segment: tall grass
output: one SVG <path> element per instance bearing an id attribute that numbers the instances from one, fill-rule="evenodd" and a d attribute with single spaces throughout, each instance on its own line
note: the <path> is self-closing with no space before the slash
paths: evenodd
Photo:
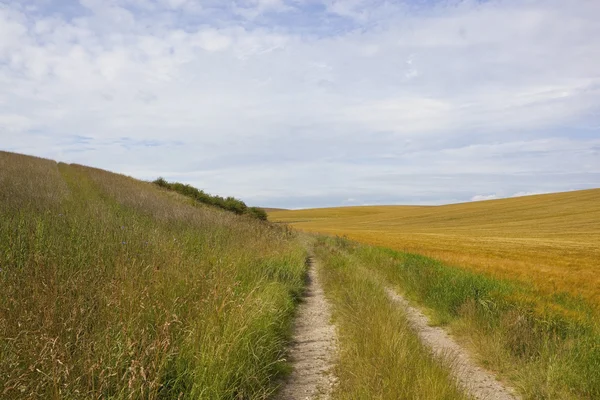
<path id="1" fill-rule="evenodd" d="M 0 327 L 0 398 L 21 399 L 88 399 L 93 398 L 130 399 L 263 399 L 274 390 L 275 380 L 286 368 L 284 352 L 295 303 L 303 285 L 305 251 L 289 230 L 195 204 L 187 198 L 146 183 L 99 170 L 0 152 Z"/>
<path id="2" fill-rule="evenodd" d="M 466 399 L 449 375 L 447 366 L 441 366 L 422 345 L 414 332 L 410 328 L 403 312 L 388 299 L 381 282 L 372 279 L 372 274 L 355 255 L 350 242 L 322 237 L 317 241 L 315 251 L 322 264 L 321 273 L 325 290 L 332 302 L 335 322 L 338 328 L 340 354 L 336 370 L 339 381 L 334 395 L 334 399 L 448 399 Z"/>
<path id="3" fill-rule="evenodd" d="M 348 247 L 348 252 L 359 262 L 368 267 L 372 275 L 381 277 L 388 285 L 394 286 L 416 302 L 426 306 L 431 312 L 437 323 L 449 326 L 463 343 L 474 351 L 482 364 L 508 378 L 527 399 L 600 399 L 600 329 L 594 308 L 586 302 L 563 293 L 539 302 L 532 300 L 536 294 L 533 288 L 525 285 L 486 276 L 447 265 L 427 257 L 380 248 L 356 244 Z"/>

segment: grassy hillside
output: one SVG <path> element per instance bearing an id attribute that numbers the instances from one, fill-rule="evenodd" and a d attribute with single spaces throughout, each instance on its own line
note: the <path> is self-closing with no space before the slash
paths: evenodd
<path id="1" fill-rule="evenodd" d="M 533 286 L 544 294 L 556 296 L 561 292 L 586 299 L 590 303 L 600 308 L 600 205 L 600 189 L 431 207 L 397 206 L 352 207 L 270 212 L 269 220 L 289 223 L 302 230 L 342 235 L 362 242 L 430 256 L 458 266 L 495 276 L 519 281 Z"/>
<path id="2" fill-rule="evenodd" d="M 305 252 L 287 229 L 198 204 L 186 197 L 134 179 L 78 165 L 69 165 L 0 151 L 0 339 L 0 398 L 87 399 L 94 398 L 127 399 L 240 399 L 266 398 L 273 389 L 273 381 L 286 367 L 283 356 L 296 298 L 303 286 Z"/>

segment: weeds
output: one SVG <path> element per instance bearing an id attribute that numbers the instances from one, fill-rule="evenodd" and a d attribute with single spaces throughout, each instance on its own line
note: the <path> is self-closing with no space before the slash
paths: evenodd
<path id="1" fill-rule="evenodd" d="M 447 366 L 440 366 L 411 329 L 402 311 L 389 300 L 384 291 L 383 285 L 372 278 L 372 274 L 353 253 L 353 244 L 347 241 L 321 237 L 316 244 L 316 253 L 322 262 L 321 272 L 325 290 L 332 302 L 334 319 L 338 328 L 340 354 L 336 370 L 339 382 L 333 398 L 340 399 L 466 399 L 449 375 Z"/>
<path id="2" fill-rule="evenodd" d="M 541 307 L 535 300 L 536 292 L 530 287 L 509 281 L 494 278 L 450 266 L 423 256 L 398 252 L 387 249 L 355 244 L 345 246 L 348 254 L 390 285 L 395 286 L 416 302 L 425 306 L 431 311 L 436 322 L 450 327 L 459 338 L 477 354 L 481 363 L 508 378 L 528 399 L 594 399 L 600 397 L 600 329 L 595 318 L 595 310 L 584 301 L 573 299 L 569 302 L 562 300 L 560 307 Z"/>
<path id="3" fill-rule="evenodd" d="M 86 399 L 93 398 L 130 399 L 263 399 L 274 390 L 274 381 L 286 367 L 284 352 L 297 294 L 303 286 L 305 252 L 289 230 L 215 209 L 195 206 L 180 195 L 160 190 L 157 186 L 99 170 L 0 152 L 0 371 L 0 398 Z"/>

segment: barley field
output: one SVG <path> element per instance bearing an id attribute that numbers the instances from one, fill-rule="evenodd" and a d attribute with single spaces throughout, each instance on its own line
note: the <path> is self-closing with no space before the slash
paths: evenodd
<path id="1" fill-rule="evenodd" d="M 600 310 L 600 189 L 588 190 L 440 206 L 373 206 L 274 211 L 269 213 L 269 220 L 287 223 L 300 230 L 344 236 L 365 243 L 428 256 L 462 268 L 492 276 L 516 281 L 535 288 L 538 292 L 533 300 L 543 304 L 544 296 L 557 297 L 564 295 L 583 299 Z"/>

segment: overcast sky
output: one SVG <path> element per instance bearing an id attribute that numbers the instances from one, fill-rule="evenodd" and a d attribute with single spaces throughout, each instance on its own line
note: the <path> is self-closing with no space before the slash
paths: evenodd
<path id="1" fill-rule="evenodd" d="M 145 179 L 163 178 L 189 183 L 214 194 L 233 195 L 253 205 L 291 208 L 367 204 L 438 204 L 536 193 L 600 187 L 600 0 L 381 1 L 363 0 L 0 0 L 0 149 L 93 166 Z"/>

